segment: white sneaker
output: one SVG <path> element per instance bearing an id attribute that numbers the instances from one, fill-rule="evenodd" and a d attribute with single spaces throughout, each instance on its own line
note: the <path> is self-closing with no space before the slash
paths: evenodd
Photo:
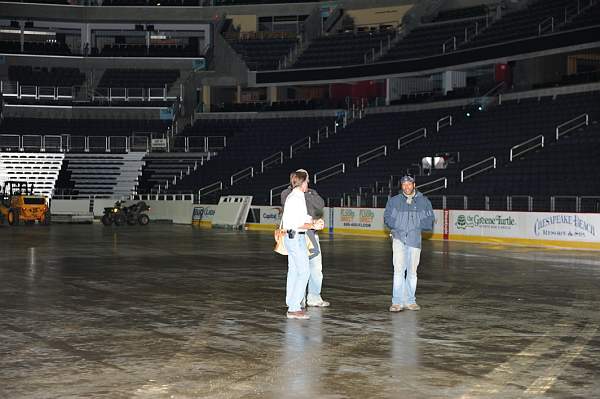
<path id="1" fill-rule="evenodd" d="M 330 302 L 322 300 L 315 302 L 307 302 L 307 305 L 313 307 L 328 307 L 330 306 Z"/>
<path id="2" fill-rule="evenodd" d="M 403 310 L 404 309 L 402 305 L 400 304 L 393 304 L 389 307 L 389 311 L 392 312 L 399 312 Z"/>
<path id="3" fill-rule="evenodd" d="M 422 308 L 417 304 L 415 302 L 414 304 L 410 304 L 406 305 L 406 309 L 414 311 L 418 311 Z"/>

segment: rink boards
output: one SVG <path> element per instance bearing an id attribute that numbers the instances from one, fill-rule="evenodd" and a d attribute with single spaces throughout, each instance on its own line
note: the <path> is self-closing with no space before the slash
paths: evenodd
<path id="1" fill-rule="evenodd" d="M 600 249 L 600 214 L 527 212 L 479 211 L 449 210 L 435 210 L 435 219 L 433 233 L 424 233 L 424 238 L 431 239 L 488 243 L 497 243 L 581 249 Z M 386 237 L 390 234 L 383 224 L 383 209 L 361 208 L 325 208 L 326 231 L 332 234 L 348 234 L 365 236 Z M 253 206 L 246 225 L 249 230 L 271 230 L 279 223 L 281 215 L 281 207 L 273 206 Z M 210 227 L 215 205 L 195 205 L 193 223 Z"/>

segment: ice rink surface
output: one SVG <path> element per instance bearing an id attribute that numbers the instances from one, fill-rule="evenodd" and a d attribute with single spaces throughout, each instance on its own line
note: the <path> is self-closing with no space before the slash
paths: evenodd
<path id="1" fill-rule="evenodd" d="M 100 225 L 69 225 L 0 227 L 0 398 L 308 398 L 315 399 L 368 398 L 600 398 L 600 253 L 594 252 L 424 241 L 416 299 L 423 310 L 389 314 L 392 278 L 391 243 L 385 239 L 321 235 L 324 273 L 323 297 L 333 305 L 325 309 L 309 308 L 310 321 L 286 320 L 284 298 L 287 258 L 272 253 L 273 239 L 269 232 L 235 232 L 156 223 L 147 227 L 104 227 Z"/>

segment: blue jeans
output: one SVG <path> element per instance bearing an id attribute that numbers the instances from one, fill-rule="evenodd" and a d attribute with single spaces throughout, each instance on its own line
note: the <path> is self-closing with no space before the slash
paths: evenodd
<path id="1" fill-rule="evenodd" d="M 393 239 L 393 263 L 394 267 L 393 288 L 393 292 L 392 303 L 400 305 L 415 304 L 416 302 L 415 294 L 417 285 L 417 269 L 420 259 L 420 255 L 421 249 L 407 246 L 397 239 Z"/>
<path id="2" fill-rule="evenodd" d="M 287 234 L 284 240 L 288 253 L 288 269 L 286 289 L 286 302 L 289 312 L 301 311 L 301 301 L 303 300 L 310 274 L 309 267 L 309 263 L 307 247 L 305 235 L 296 233 L 295 237 L 291 240 Z"/>
<path id="3" fill-rule="evenodd" d="M 308 285 L 308 291 L 307 300 L 308 304 L 313 304 L 317 303 L 322 302 L 321 293 L 322 283 L 323 279 L 322 268 L 322 254 L 321 256 L 319 237 L 317 233 L 315 233 L 315 237 L 317 244 L 319 247 L 319 251 L 318 255 L 313 258 L 309 260 L 309 264 L 310 274 Z"/>

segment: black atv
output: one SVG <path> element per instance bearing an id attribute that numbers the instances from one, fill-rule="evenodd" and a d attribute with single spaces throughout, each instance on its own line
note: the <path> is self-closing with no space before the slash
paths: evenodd
<path id="1" fill-rule="evenodd" d="M 126 223 L 130 225 L 140 224 L 141 225 L 147 225 L 150 221 L 149 217 L 146 213 L 151 209 L 145 202 L 141 201 L 128 206 L 124 206 L 124 201 L 117 201 L 113 207 L 104 208 L 104 214 L 101 219 L 103 224 L 107 226 L 114 224 L 118 226 L 123 225 Z"/>

